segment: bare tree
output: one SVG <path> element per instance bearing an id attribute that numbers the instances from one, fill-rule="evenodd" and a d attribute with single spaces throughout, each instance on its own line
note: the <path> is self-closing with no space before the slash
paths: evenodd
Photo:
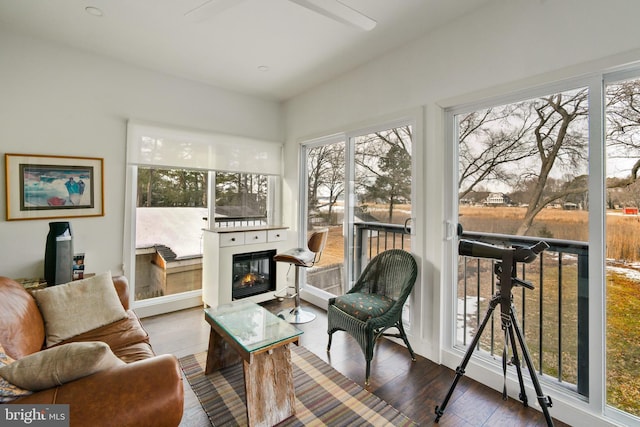
<path id="1" fill-rule="evenodd" d="M 607 101 L 606 118 L 606 130 L 608 158 L 613 159 L 627 159 L 634 160 L 628 179 L 615 181 L 617 186 L 628 186 L 637 180 L 640 167 L 640 80 L 631 80 L 607 85 L 606 94 Z"/>
<path id="2" fill-rule="evenodd" d="M 345 164 L 344 143 L 324 145 L 310 149 L 307 156 L 307 169 L 309 174 L 308 183 L 308 204 L 309 210 L 319 210 L 327 206 L 329 220 L 331 220 L 334 207 L 338 200 L 344 193 L 344 176 Z M 321 193 L 327 196 L 327 203 L 320 203 L 320 197 Z"/>
<path id="3" fill-rule="evenodd" d="M 336 204 L 338 200 L 344 193 L 344 182 L 345 178 L 344 174 L 345 166 L 345 156 L 343 144 L 338 147 L 332 146 L 328 153 L 328 164 L 331 166 L 325 171 L 324 178 L 325 176 L 324 185 L 328 192 L 328 212 L 329 220 L 332 220 L 333 208 Z"/>
<path id="4" fill-rule="evenodd" d="M 516 231 L 517 235 L 524 235 L 529 231 L 535 217 L 544 207 L 569 195 L 584 193 L 586 189 L 586 181 L 575 181 L 573 185 L 566 186 L 563 191 L 555 192 L 545 196 L 544 191 L 554 166 L 558 164 L 568 170 L 579 170 L 581 166 L 587 159 L 587 149 L 588 141 L 585 126 L 578 123 L 579 119 L 588 117 L 588 93 L 587 88 L 570 93 L 560 93 L 541 98 L 532 104 L 538 119 L 534 130 L 537 153 L 539 162 L 535 171 L 537 180 L 522 223 Z"/>
<path id="5" fill-rule="evenodd" d="M 328 149 L 327 146 L 321 146 L 316 148 L 310 149 L 307 158 L 308 185 L 307 183 L 308 192 L 308 205 L 310 209 L 317 206 L 318 202 L 318 194 L 319 188 L 322 182 L 322 176 L 326 166 L 327 158 L 326 153 Z"/>
<path id="6" fill-rule="evenodd" d="M 534 155 L 533 148 L 527 141 L 530 136 L 533 125 L 530 112 L 523 104 L 511 104 L 470 113 L 459 119 L 459 178 L 458 183 L 459 197 L 463 198 L 476 189 L 480 184 L 484 185 L 489 180 L 512 183 L 517 179 L 519 171 L 513 166 L 518 162 Z"/>
<path id="7" fill-rule="evenodd" d="M 516 233 L 523 236 L 529 231 L 537 214 L 546 206 L 586 192 L 586 179 L 582 179 L 587 158 L 587 89 L 580 89 L 478 111 L 462 116 L 458 121 L 459 141 L 459 197 L 462 198 L 480 186 L 495 181 L 518 192 L 518 196 L 527 207 L 526 213 Z"/>

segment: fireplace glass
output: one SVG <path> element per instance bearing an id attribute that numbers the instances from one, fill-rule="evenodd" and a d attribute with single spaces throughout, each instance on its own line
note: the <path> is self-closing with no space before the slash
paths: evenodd
<path id="1" fill-rule="evenodd" d="M 276 249 L 233 255 L 232 282 L 232 298 L 235 300 L 267 292 L 276 290 L 276 264 L 273 258 L 276 253 Z"/>

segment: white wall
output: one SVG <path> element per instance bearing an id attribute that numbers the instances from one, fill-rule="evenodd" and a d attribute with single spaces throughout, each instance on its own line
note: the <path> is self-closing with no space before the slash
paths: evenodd
<path id="1" fill-rule="evenodd" d="M 637 15 L 640 10 L 640 3 L 632 0 L 496 0 L 477 12 L 450 23 L 406 46 L 329 82 L 292 99 L 286 103 L 285 114 L 287 124 L 286 133 L 288 140 L 336 129 L 393 112 L 421 105 L 435 105 L 450 98 L 464 95 L 469 101 L 475 92 L 527 79 L 544 81 L 553 78 L 544 74 L 561 72 L 573 76 L 590 71 L 589 62 L 603 60 L 615 54 L 629 53 L 619 61 L 639 60 L 636 50 L 640 47 Z"/>
<path id="2" fill-rule="evenodd" d="M 75 252 L 86 252 L 86 268 L 90 273 L 110 270 L 114 273 L 122 273 L 123 249 L 126 123 L 129 118 L 200 130 L 214 131 L 273 141 L 283 140 L 280 104 L 261 100 L 134 67 L 67 48 L 9 33 L 0 31 L 0 145 L 2 153 L 18 153 L 104 157 L 105 217 L 71 219 Z M 2 245 L 0 260 L 0 275 L 11 277 L 42 277 L 44 249 L 49 220 L 5 221 L 5 199 L 3 195 L 0 199 L 0 241 Z M 0 188 L 5 188 L 3 172 L 0 178 Z"/>
<path id="3" fill-rule="evenodd" d="M 485 97 L 503 95 L 537 85 L 583 75 L 640 60 L 640 26 L 636 24 L 640 11 L 640 3 L 635 0 L 496 0 L 483 9 L 444 26 L 419 40 L 288 101 L 285 105 L 286 142 L 285 155 L 287 163 L 295 161 L 300 142 L 306 139 L 374 123 L 400 111 L 422 107 L 426 113 L 424 139 L 415 142 L 423 147 L 417 159 L 418 167 L 425 175 L 424 182 L 417 183 L 418 193 L 414 202 L 416 209 L 425 213 L 415 224 L 423 245 L 415 249 L 422 262 L 421 299 L 412 307 L 419 312 L 420 330 L 413 332 L 412 344 L 418 353 L 441 362 L 441 345 L 448 304 L 442 296 L 451 285 L 446 279 L 446 253 L 452 249 L 444 240 L 444 222 L 448 208 L 442 182 L 453 166 L 445 155 L 447 141 L 444 136 L 443 108 L 481 100 Z M 297 204 L 287 202 L 296 198 L 297 170 L 288 169 L 285 176 L 290 193 L 285 193 L 285 222 L 295 224 Z M 570 417 L 561 405 L 552 415 Z"/>

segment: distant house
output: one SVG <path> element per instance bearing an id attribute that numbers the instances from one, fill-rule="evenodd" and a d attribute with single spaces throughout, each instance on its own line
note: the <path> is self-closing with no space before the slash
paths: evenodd
<path id="1" fill-rule="evenodd" d="M 489 206 L 506 206 L 511 204 L 511 200 L 507 194 L 501 193 L 490 193 L 488 197 L 484 200 L 484 205 Z"/>

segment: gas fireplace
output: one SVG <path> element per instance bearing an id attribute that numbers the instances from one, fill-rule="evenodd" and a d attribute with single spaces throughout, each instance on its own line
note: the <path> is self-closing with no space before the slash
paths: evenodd
<path id="1" fill-rule="evenodd" d="M 203 273 L 202 300 L 206 306 L 214 307 L 244 298 L 256 303 L 266 302 L 275 298 L 276 292 L 286 291 L 286 270 L 281 263 L 276 263 L 272 260 L 276 253 L 283 252 L 294 245 L 289 241 L 286 227 L 265 227 L 224 227 L 206 230 L 203 237 Z"/>
<path id="2" fill-rule="evenodd" d="M 276 253 L 276 249 L 246 253 L 234 254 L 232 262 L 232 299 L 239 299 L 267 292 L 276 290 L 276 264 L 273 258 Z"/>

